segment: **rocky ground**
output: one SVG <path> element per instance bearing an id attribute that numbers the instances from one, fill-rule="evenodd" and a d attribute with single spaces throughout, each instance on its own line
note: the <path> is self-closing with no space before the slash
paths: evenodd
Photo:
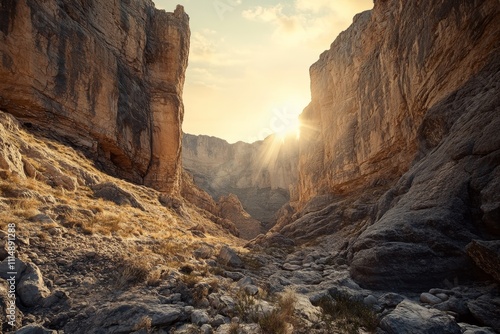
<path id="1" fill-rule="evenodd" d="M 74 150 L 53 140 L 29 134 L 10 116 L 1 113 L 0 159 L 1 165 L 0 181 L 1 261 L 0 302 L 3 332 L 32 333 L 381 333 L 494 333 L 499 331 L 500 292 L 494 280 L 477 283 L 447 282 L 430 290 L 415 292 L 374 291 L 363 289 L 351 279 L 343 254 L 326 247 L 328 240 L 315 244 L 298 245 L 280 234 L 269 235 L 264 240 L 257 239 L 247 244 L 210 219 L 210 215 L 180 199 L 166 197 L 151 189 L 130 184 L 99 172 L 90 161 Z M 13 329 L 6 318 L 10 300 L 8 278 L 8 226 L 16 226 L 16 325 Z M 470 251 L 486 255 L 478 244 Z"/>

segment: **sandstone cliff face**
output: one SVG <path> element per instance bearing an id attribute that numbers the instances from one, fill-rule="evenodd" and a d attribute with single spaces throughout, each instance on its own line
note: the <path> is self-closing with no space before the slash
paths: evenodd
<path id="1" fill-rule="evenodd" d="M 66 2 L 22 0 L 18 1 L 3 1 L 0 10 L 0 107 L 27 123 L 49 130 L 91 153 L 106 170 L 135 182 L 153 187 L 160 191 L 175 193 L 179 192 L 181 137 L 181 125 L 183 117 L 182 91 L 189 47 L 189 19 L 180 5 L 173 13 L 156 10 L 151 0 L 136 0 L 115 2 L 88 0 Z"/>
<path id="2" fill-rule="evenodd" d="M 262 233 L 262 228 L 261 223 L 257 220 L 253 218 L 244 210 L 238 196 L 231 194 L 227 196 L 221 196 L 218 202 L 218 215 L 223 218 L 229 220 L 233 222 L 240 233 L 240 237 L 249 240 L 254 238 Z"/>
<path id="3" fill-rule="evenodd" d="M 328 239 L 338 257 L 350 264 L 351 274 L 362 285 L 374 288 L 413 289 L 440 284 L 443 280 L 464 279 L 479 275 L 480 271 L 472 262 L 466 251 L 467 244 L 474 240 L 498 239 L 500 213 L 500 136 L 496 133 L 500 125 L 500 55 L 498 39 L 500 32 L 500 8 L 496 0 L 476 1 L 390 1 L 376 1 L 373 10 L 357 15 L 352 26 L 340 35 L 332 45 L 311 68 L 312 101 L 301 116 L 303 125 L 300 142 L 298 202 L 293 204 L 296 213 L 287 211 L 274 230 L 300 240 L 334 233 L 334 237 Z"/>
<path id="4" fill-rule="evenodd" d="M 221 139 L 207 136 L 196 136 L 185 134 L 183 138 L 183 148 L 182 155 L 184 167 L 194 176 L 194 182 L 216 199 L 224 195 L 235 194 L 240 199 L 244 209 L 256 219 L 265 223 L 274 221 L 274 216 L 281 206 L 287 202 L 290 197 L 291 186 L 296 183 L 297 173 L 298 151 L 297 140 L 290 138 L 282 142 L 269 136 L 266 140 L 250 144 L 239 142 L 232 145 Z"/>
<path id="5" fill-rule="evenodd" d="M 491 58 L 491 51 L 497 44 L 498 25 L 495 20 L 498 5 L 497 1 L 429 1 L 407 2 L 391 0 L 387 1 L 375 1 L 375 9 L 357 15 L 352 26 L 340 35 L 331 46 L 310 69 L 312 100 L 301 116 L 304 126 L 302 130 L 300 144 L 299 189 L 301 207 L 316 195 L 350 191 L 354 188 L 362 188 L 374 182 L 381 183 L 387 180 L 393 180 L 407 171 L 418 149 L 420 126 L 431 108 L 461 87 L 482 69 Z"/>

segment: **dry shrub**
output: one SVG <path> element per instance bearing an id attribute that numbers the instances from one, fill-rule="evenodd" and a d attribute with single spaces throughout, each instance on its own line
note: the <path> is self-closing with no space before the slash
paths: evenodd
<path id="1" fill-rule="evenodd" d="M 138 331 L 142 329 L 144 329 L 149 333 L 152 327 L 152 320 L 151 318 L 147 316 L 143 316 L 139 321 L 134 327 L 133 329 L 134 331 Z"/>
<path id="2" fill-rule="evenodd" d="M 295 306 L 297 299 L 295 292 L 291 289 L 287 289 L 283 294 L 281 294 L 278 300 L 278 304 L 276 309 L 269 313 L 263 314 L 258 318 L 258 322 L 262 329 L 264 334 L 287 334 L 289 325 L 295 322 L 294 316 Z"/>
<path id="3" fill-rule="evenodd" d="M 123 213 L 117 214 L 106 212 L 98 212 L 88 223 L 84 224 L 84 229 L 90 229 L 93 233 L 110 234 L 121 230 L 120 224 L 128 221 Z"/>
<path id="4" fill-rule="evenodd" d="M 331 329 L 334 327 L 344 333 L 358 333 L 361 328 L 369 332 L 374 332 L 378 325 L 378 319 L 376 313 L 371 308 L 367 306 L 361 301 L 354 300 L 343 294 L 339 294 L 334 297 L 335 301 L 330 298 L 322 298 L 317 305 L 320 306 L 323 312 L 323 319 Z"/>
<path id="5" fill-rule="evenodd" d="M 145 257 L 138 257 L 131 259 L 124 259 L 118 262 L 116 266 L 117 270 L 116 275 L 116 284 L 118 288 L 122 288 L 131 285 L 135 285 L 146 281 L 149 275 L 151 268 L 151 264 L 147 262 Z"/>

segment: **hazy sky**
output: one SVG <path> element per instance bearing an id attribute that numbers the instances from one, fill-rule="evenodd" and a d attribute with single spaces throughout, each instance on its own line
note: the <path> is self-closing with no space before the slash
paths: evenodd
<path id="1" fill-rule="evenodd" d="M 309 79 L 309 68 L 330 45 L 338 34 L 350 25 L 355 14 L 373 8 L 373 0 L 161 0 L 154 0 L 157 7 L 173 12 L 177 4 L 182 4 L 190 17 L 191 37 L 191 49 L 184 90 L 185 115 L 183 129 L 186 133 L 213 135 L 231 142 L 241 141 L 252 142 L 289 126 L 310 100 Z"/>

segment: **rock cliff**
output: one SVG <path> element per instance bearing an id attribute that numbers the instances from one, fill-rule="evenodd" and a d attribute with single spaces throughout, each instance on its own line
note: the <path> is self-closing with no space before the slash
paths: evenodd
<path id="1" fill-rule="evenodd" d="M 88 152 L 106 171 L 140 184 L 145 184 L 163 192 L 178 193 L 180 179 L 181 125 L 183 117 L 182 93 L 189 49 L 189 19 L 180 5 L 173 14 L 156 9 L 151 0 L 135 0 L 114 2 L 89 0 L 63 2 L 52 0 L 42 1 L 23 0 L 19 1 L 1 1 L 0 14 L 0 107 L 34 128 L 45 129 Z"/>
<path id="2" fill-rule="evenodd" d="M 183 138 L 183 149 L 182 153 L 183 165 L 194 177 L 194 182 L 216 199 L 231 194 L 237 195 L 245 210 L 254 218 L 264 223 L 275 222 L 274 215 L 290 198 L 291 186 L 297 182 L 298 142 L 293 138 L 288 138 L 282 141 L 272 136 L 252 144 L 241 142 L 230 144 L 221 139 L 207 136 L 197 136 L 185 134 Z"/>
<path id="3" fill-rule="evenodd" d="M 374 9 L 357 15 L 351 27 L 341 34 L 330 47 L 310 69 L 312 100 L 301 116 L 303 126 L 300 141 L 298 201 L 292 204 L 295 211 L 282 217 L 275 230 L 299 240 L 336 233 L 338 242 L 331 245 L 350 265 L 352 275 L 358 282 L 370 287 L 415 288 L 434 284 L 445 279 L 468 278 L 479 272 L 466 253 L 466 245 L 475 239 L 495 239 L 499 237 L 500 187 L 499 165 L 500 139 L 496 132 L 500 124 L 500 55 L 498 37 L 500 33 L 500 8 L 496 0 L 476 1 L 413 1 L 390 0 L 375 2 Z"/>

